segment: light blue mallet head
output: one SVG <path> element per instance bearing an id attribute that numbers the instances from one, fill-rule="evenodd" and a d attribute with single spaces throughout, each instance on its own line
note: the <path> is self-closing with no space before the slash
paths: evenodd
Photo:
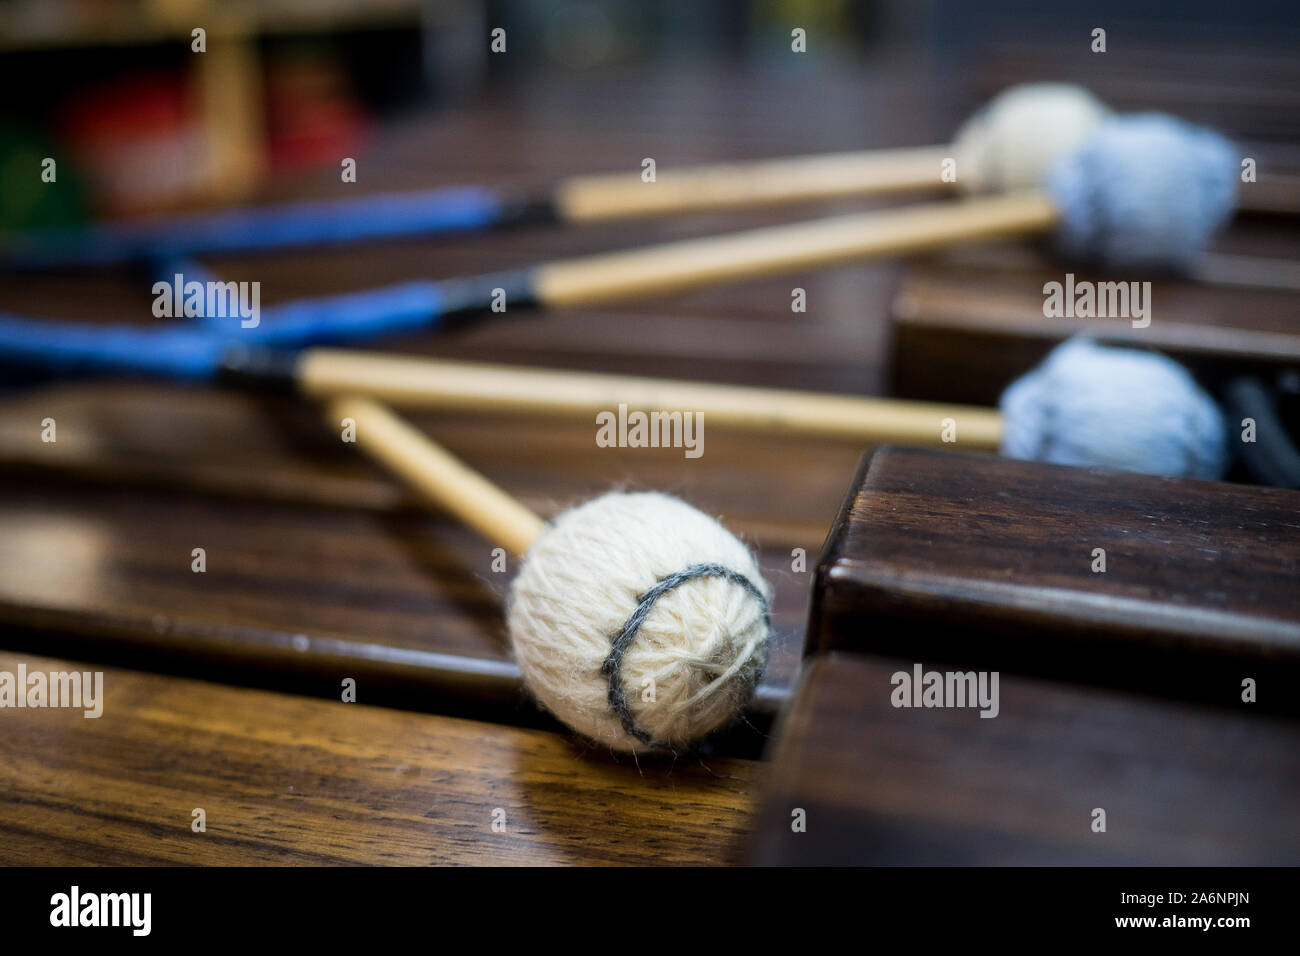
<path id="1" fill-rule="evenodd" d="M 1227 426 L 1219 408 L 1182 366 L 1159 353 L 1103 346 L 1078 336 L 1056 347 L 1041 365 L 1012 384 L 1000 398 L 1003 421 L 1002 453 L 1008 457 L 1071 465 L 1109 467 L 1157 475 L 1210 479 L 1220 479 L 1228 468 Z"/>
<path id="2" fill-rule="evenodd" d="M 1064 254 L 1103 265 L 1185 270 L 1233 214 L 1240 162 L 1229 142 L 1213 131 L 1161 114 L 1140 114 L 1108 118 L 1095 128 L 1081 147 L 1057 163 L 1048 174 L 1045 185 L 1062 215 L 1057 240 Z"/>

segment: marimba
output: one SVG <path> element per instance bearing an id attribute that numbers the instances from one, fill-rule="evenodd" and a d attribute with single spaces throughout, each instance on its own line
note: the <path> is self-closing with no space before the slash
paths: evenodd
<path id="1" fill-rule="evenodd" d="M 506 650 L 500 611 L 510 573 L 468 531 L 433 513 L 322 430 L 314 409 L 277 398 L 145 384 L 55 383 L 10 392 L 0 410 L 0 623 L 6 635 L 0 669 L 104 671 L 103 715 L 15 709 L 0 740 L 0 860 L 48 863 L 1292 863 L 1300 854 L 1292 804 L 1300 781 L 1294 700 L 1300 643 L 1298 493 L 1243 485 L 1184 482 L 897 448 L 865 450 L 850 442 L 709 431 L 702 467 L 674 449 L 599 449 L 588 427 L 476 413 L 419 413 L 417 423 L 543 514 L 616 483 L 677 491 L 751 542 L 774 588 L 775 645 L 764 681 L 742 722 L 688 757 L 640 764 L 586 747 L 530 704 Z M 891 263 L 702 291 L 678 299 L 516 318 L 401 343 L 409 351 L 489 361 L 983 402 L 1074 326 L 1042 329 L 1040 284 L 1060 271 L 1030 248 L 1013 255 L 974 248 L 902 267 Z M 935 89 L 908 79 L 864 91 L 857 76 L 773 85 L 737 83 L 715 110 L 681 117 L 632 84 L 613 97 L 560 87 L 544 119 L 521 125 L 548 145 L 531 156 L 551 176 L 627 159 L 603 136 L 575 133 L 566 120 L 578 109 L 627 137 L 682 130 L 681 161 L 708 158 L 721 128 L 736 155 L 858 145 L 842 121 L 847 101 L 882 143 L 940 142 L 956 116 L 934 116 Z M 1159 284 L 1150 342 L 1176 352 L 1214 385 L 1243 372 L 1274 377 L 1297 358 L 1288 316 L 1298 299 L 1291 234 L 1267 218 L 1239 222 L 1200 280 Z M 506 235 L 218 262 L 222 275 L 271 274 L 280 295 L 340 291 L 426 272 L 469 273 L 629 243 L 625 226 Z M 375 164 L 393 187 L 427 179 L 424 156 L 439 155 L 446 182 L 483 179 L 480 157 L 506 155 L 481 114 L 469 112 L 389 147 Z M 3 281 L 14 310 L 126 316 L 139 308 L 127 280 L 101 275 Z M 638 240 L 702 234 L 754 223 L 737 212 L 637 225 Z M 792 285 L 807 291 L 808 313 L 790 312 Z M 57 421 L 57 442 L 37 440 L 44 418 Z"/>

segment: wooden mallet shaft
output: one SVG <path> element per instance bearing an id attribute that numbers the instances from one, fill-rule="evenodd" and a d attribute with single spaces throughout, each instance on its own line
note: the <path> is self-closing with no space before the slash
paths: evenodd
<path id="1" fill-rule="evenodd" d="M 932 191 L 940 194 L 957 190 L 957 181 L 941 177 L 943 162 L 957 154 L 955 145 L 850 151 L 779 158 L 657 168 L 655 183 L 645 183 L 638 172 L 575 175 L 556 184 L 543 202 L 560 222 L 583 223 L 711 210 L 751 208 L 856 197 L 883 196 Z M 1300 178 L 1285 172 L 1262 174 L 1258 189 L 1243 190 L 1238 197 L 1238 208 L 1252 212 L 1290 214 L 1300 213 Z"/>
<path id="2" fill-rule="evenodd" d="M 946 202 L 829 218 L 546 263 L 532 268 L 528 284 L 536 303 L 550 307 L 572 307 L 611 302 L 644 295 L 670 293 L 716 282 L 790 273 L 867 258 L 929 250 L 965 241 L 1031 235 L 1052 229 L 1058 221 L 1057 209 L 1045 193 L 1034 191 L 952 202 Z"/>
<path id="3" fill-rule="evenodd" d="M 309 397 L 326 400 L 342 394 L 364 396 L 405 408 L 484 411 L 531 415 L 583 416 L 593 423 L 596 413 L 617 410 L 620 403 L 635 411 L 702 412 L 708 424 L 773 434 L 806 435 L 870 442 L 888 442 L 943 446 L 944 420 L 954 421 L 958 448 L 996 451 L 1002 434 L 998 410 L 981 407 L 725 385 L 586 372 L 534 369 L 315 347 L 300 354 L 295 371 L 298 390 Z"/>
<path id="4" fill-rule="evenodd" d="M 479 533 L 486 541 L 506 547 L 513 555 L 523 556 L 545 526 L 545 522 L 528 508 L 455 457 L 423 433 L 381 404 L 369 398 L 345 395 L 333 399 L 326 405 L 331 426 L 342 428 L 346 420 L 351 420 L 358 447 L 433 503 Z"/>
<path id="5" fill-rule="evenodd" d="M 1036 234 L 1054 226 L 1057 213 L 1046 194 L 1027 192 L 828 218 L 553 261 L 497 273 L 439 279 L 427 293 L 430 323 L 442 319 L 489 316 L 518 309 L 580 307 L 649 295 L 666 294 L 719 282 L 785 274 L 867 258 L 931 249 L 965 241 Z"/>
<path id="6" fill-rule="evenodd" d="M 953 152 L 949 146 L 842 152 L 761 160 L 659 168 L 654 183 L 643 182 L 639 173 L 579 175 L 561 181 L 554 190 L 553 203 L 559 220 L 578 223 L 716 209 L 739 208 L 785 203 L 816 201 L 851 196 L 884 195 L 928 189 L 941 190 L 952 188 L 941 176 L 943 160 Z"/>

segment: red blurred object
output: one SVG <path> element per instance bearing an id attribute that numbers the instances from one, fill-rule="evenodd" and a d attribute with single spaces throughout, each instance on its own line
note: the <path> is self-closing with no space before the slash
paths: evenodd
<path id="1" fill-rule="evenodd" d="M 114 79 L 78 93 L 63 109 L 57 128 L 91 186 L 93 207 L 102 215 L 147 211 L 179 205 L 202 190 L 206 175 L 203 132 L 184 79 L 180 74 L 148 73 Z"/>
<path id="2" fill-rule="evenodd" d="M 369 136 L 370 120 L 350 89 L 350 80 L 344 68 L 329 56 L 293 54 L 268 62 L 266 71 L 268 151 L 273 169 L 280 171 L 323 163 L 338 164 L 345 156 L 353 156 Z"/>

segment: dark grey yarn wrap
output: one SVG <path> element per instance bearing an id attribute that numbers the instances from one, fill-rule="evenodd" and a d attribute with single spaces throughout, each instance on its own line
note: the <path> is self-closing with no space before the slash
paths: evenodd
<path id="1" fill-rule="evenodd" d="M 602 672 L 608 677 L 608 698 L 610 707 L 619 718 L 625 732 L 648 746 L 655 746 L 652 737 L 637 725 L 622 685 L 622 661 L 629 647 L 659 598 L 678 587 L 694 579 L 705 577 L 720 577 L 744 589 L 758 600 L 763 610 L 765 626 L 770 628 L 771 611 L 767 598 L 747 576 L 716 562 L 694 565 L 664 577 L 638 598 L 638 604 L 612 642 L 610 652 L 602 667 Z"/>

